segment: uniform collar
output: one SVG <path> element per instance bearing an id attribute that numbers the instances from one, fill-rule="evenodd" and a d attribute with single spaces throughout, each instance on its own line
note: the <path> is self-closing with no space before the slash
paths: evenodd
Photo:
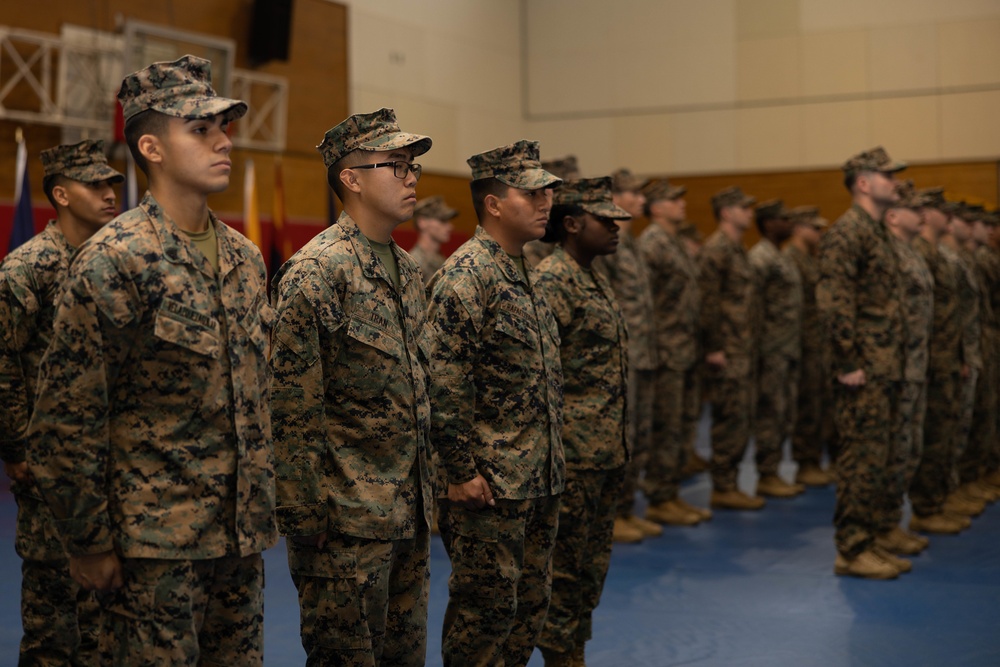
<path id="1" fill-rule="evenodd" d="M 474 238 L 483 245 L 493 258 L 506 278 L 510 282 L 516 282 L 525 283 L 525 279 L 520 272 L 512 259 L 494 238 L 480 225 L 476 229 Z M 530 288 L 530 280 L 531 268 L 528 262 L 525 261 L 525 273 L 529 275 L 529 280 L 528 285 Z"/>
<path id="2" fill-rule="evenodd" d="M 395 286 L 387 269 L 375 254 L 369 241 L 352 218 L 346 211 L 342 211 L 336 224 L 340 226 L 343 234 L 350 240 L 357 256 L 364 275 L 370 279 L 382 279 L 395 290 Z M 400 283 L 400 292 L 404 291 L 407 284 L 416 277 L 411 267 L 408 263 L 399 261 L 401 254 L 400 248 L 390 236 L 389 245 L 397 261 Z"/>
<path id="3" fill-rule="evenodd" d="M 210 277 L 215 278 L 214 270 L 207 258 L 197 258 L 190 252 L 194 244 L 163 210 L 151 193 L 147 192 L 139 206 L 153 223 L 165 255 L 170 262 L 191 265 Z M 247 260 L 248 251 L 244 244 L 237 244 L 236 233 L 220 221 L 213 212 L 209 210 L 209 224 L 214 225 L 218 246 L 219 278 L 223 277 Z"/>

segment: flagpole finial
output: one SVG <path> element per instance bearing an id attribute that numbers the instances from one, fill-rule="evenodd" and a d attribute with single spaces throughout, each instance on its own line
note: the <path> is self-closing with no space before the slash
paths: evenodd
<path id="1" fill-rule="evenodd" d="M 21 127 L 17 127 L 15 131 L 15 135 L 16 141 L 19 144 L 23 143 L 24 139 L 23 129 Z"/>

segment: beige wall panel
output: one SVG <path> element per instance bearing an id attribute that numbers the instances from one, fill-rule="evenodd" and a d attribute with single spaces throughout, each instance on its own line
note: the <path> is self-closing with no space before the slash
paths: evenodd
<path id="1" fill-rule="evenodd" d="M 840 29 L 849 29 L 878 26 L 890 26 L 905 23 L 915 24 L 963 19 L 974 19 L 1000 16 L 1000 5 L 994 0 L 800 0 L 800 6 L 802 29 L 806 31 Z"/>
<path id="2" fill-rule="evenodd" d="M 838 95 L 864 92 L 868 85 L 868 37 L 865 31 L 840 31 L 838 32 L 808 33 L 802 35 L 801 59 L 802 93 L 807 96 Z"/>
<path id="3" fill-rule="evenodd" d="M 354 6 L 351 16 L 351 53 L 350 66 L 351 82 L 353 86 L 364 85 L 371 87 L 376 81 L 379 88 L 398 91 L 402 93 L 415 95 L 426 89 L 426 74 L 427 66 L 424 46 L 426 32 L 415 29 L 414 25 L 403 20 L 372 14 Z"/>
<path id="4" fill-rule="evenodd" d="M 908 90 L 927 90 L 935 88 L 938 84 L 937 31 L 933 24 L 923 24 L 888 27 L 872 29 L 869 33 L 869 68 L 871 89 L 878 92 Z"/>
<path id="5" fill-rule="evenodd" d="M 626 167 L 638 174 L 658 174 L 671 171 L 672 139 L 672 123 L 670 115 L 651 115 L 620 118 L 615 120 L 613 127 L 614 166 L 609 166 L 605 171 L 609 172 L 620 167 Z"/>
<path id="6" fill-rule="evenodd" d="M 756 170 L 782 168 L 802 162 L 799 151 L 802 144 L 801 129 L 801 108 L 797 106 L 745 109 L 738 110 L 736 114 L 736 153 L 737 167 L 741 170 Z"/>
<path id="7" fill-rule="evenodd" d="M 943 86 L 977 85 L 984 84 L 1000 84 L 1000 17 L 999 19 L 964 22 L 946 23 L 939 26 L 940 67 L 940 79 Z"/>
<path id="8" fill-rule="evenodd" d="M 875 143 L 885 146 L 891 155 L 905 161 L 917 161 L 936 160 L 940 154 L 941 144 L 941 127 L 939 111 L 939 100 L 935 97 L 895 98 L 872 100 L 869 109 L 871 128 L 870 135 Z"/>
<path id="9" fill-rule="evenodd" d="M 744 100 L 789 99 L 798 97 L 801 93 L 800 55 L 800 41 L 798 36 L 748 40 L 737 42 L 737 90 L 739 99 Z"/>
<path id="10" fill-rule="evenodd" d="M 529 76 L 530 113 L 555 114 L 609 109 L 621 106 L 612 94 L 595 94 L 595 82 L 605 82 L 605 91 L 609 88 L 613 75 L 618 75 L 605 52 L 586 49 L 548 54 L 542 62 L 533 62 Z"/>
<path id="11" fill-rule="evenodd" d="M 585 177 L 594 177 L 608 174 L 615 167 L 609 166 L 616 163 L 613 121 L 609 119 L 582 119 L 562 121 L 538 121 L 528 123 L 524 131 L 524 138 L 539 141 L 542 159 L 554 159 L 570 154 L 577 156 L 581 172 Z"/>
<path id="12" fill-rule="evenodd" d="M 521 95 L 520 60 L 516 53 L 477 49 L 469 40 L 446 36 L 432 40 L 427 44 L 428 66 L 426 77 L 428 84 L 422 95 L 441 103 L 459 106 L 486 107 L 518 117 L 522 114 Z"/>
<path id="13" fill-rule="evenodd" d="M 730 171 L 736 168 L 735 142 L 735 111 L 724 110 L 693 113 L 680 113 L 672 117 L 673 138 L 670 171 L 677 173 L 702 173 L 714 171 Z"/>
<path id="14" fill-rule="evenodd" d="M 858 101 L 802 106 L 803 164 L 809 166 L 838 166 L 849 156 L 874 145 L 868 131 L 868 119 L 867 102 Z"/>
<path id="15" fill-rule="evenodd" d="M 962 94 L 941 97 L 942 141 L 942 158 L 965 159 L 993 157 L 1000 155 L 1000 91 Z"/>
<path id="16" fill-rule="evenodd" d="M 736 34 L 739 39 L 751 39 L 781 36 L 793 36 L 798 34 L 800 21 L 799 0 L 736 0 Z"/>

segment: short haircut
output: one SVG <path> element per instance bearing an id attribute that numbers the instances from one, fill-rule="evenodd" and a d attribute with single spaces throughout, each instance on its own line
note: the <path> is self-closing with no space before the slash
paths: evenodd
<path id="1" fill-rule="evenodd" d="M 579 219 L 587 213 L 580 205 L 570 204 L 557 204 L 550 209 L 548 227 L 555 232 L 555 238 L 552 242 L 562 244 L 568 235 L 564 223 L 565 217 L 573 217 Z"/>
<path id="2" fill-rule="evenodd" d="M 849 192 L 853 192 L 854 184 L 855 186 L 859 172 L 846 172 L 844 176 L 843 182 L 845 187 Z"/>
<path id="3" fill-rule="evenodd" d="M 721 221 L 721 211 L 723 207 L 719 205 L 713 200 L 712 203 L 712 208 L 715 219 L 717 222 Z"/>
<path id="4" fill-rule="evenodd" d="M 149 173 L 147 161 L 142 155 L 138 147 L 138 142 L 143 135 L 153 135 L 159 137 L 163 135 L 167 126 L 168 116 L 156 110 L 148 109 L 137 114 L 126 121 L 124 132 L 126 143 L 138 168 L 148 177 Z"/>
<path id="5" fill-rule="evenodd" d="M 53 207 L 58 211 L 59 206 L 54 197 L 53 192 L 54 188 L 60 185 L 65 181 L 66 177 L 60 174 L 51 174 L 43 178 L 43 189 L 44 193 Z"/>
<path id="6" fill-rule="evenodd" d="M 363 151 L 357 150 L 353 150 L 343 156 L 327 169 L 327 179 L 328 183 L 341 202 L 345 201 L 346 189 L 339 177 L 342 171 L 353 167 L 362 164 L 364 160 L 363 155 Z"/>
<path id="7" fill-rule="evenodd" d="M 511 187 L 495 178 L 491 177 L 471 181 L 470 186 L 471 195 L 477 219 L 481 223 L 485 216 L 484 202 L 487 195 L 492 195 L 502 199 L 506 198 L 509 188 Z"/>
<path id="8" fill-rule="evenodd" d="M 760 211 L 755 212 L 755 222 L 759 232 L 763 237 L 766 227 L 769 222 L 779 219 L 784 216 L 765 213 L 762 215 Z"/>

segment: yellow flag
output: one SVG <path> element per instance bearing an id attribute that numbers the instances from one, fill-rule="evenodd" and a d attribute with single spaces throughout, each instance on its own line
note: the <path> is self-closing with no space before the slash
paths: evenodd
<path id="1" fill-rule="evenodd" d="M 256 183 L 254 161 L 251 159 L 246 161 L 244 191 L 244 235 L 253 242 L 258 248 L 262 249 L 263 243 L 259 214 L 257 188 Z"/>

